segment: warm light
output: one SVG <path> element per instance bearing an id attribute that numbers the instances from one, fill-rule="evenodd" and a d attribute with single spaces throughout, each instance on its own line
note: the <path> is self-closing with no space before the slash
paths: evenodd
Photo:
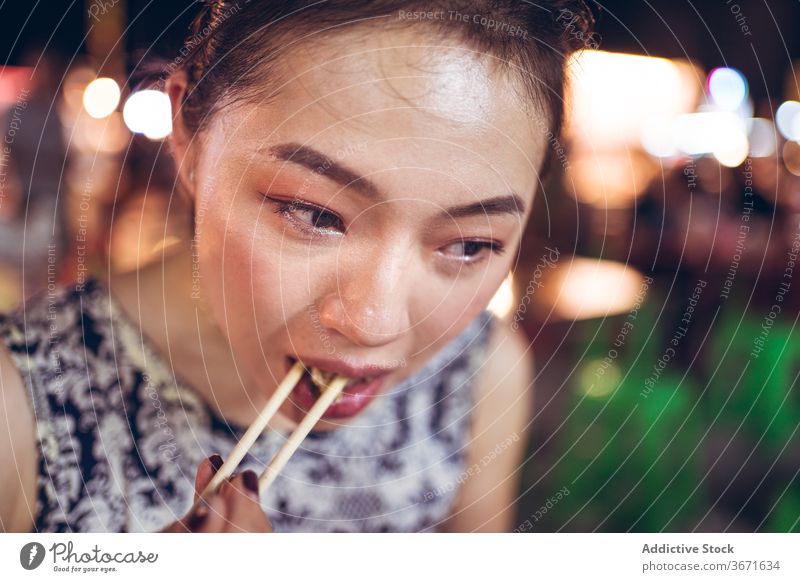
<path id="1" fill-rule="evenodd" d="M 498 317 L 502 318 L 510 313 L 514 303 L 513 280 L 511 273 L 510 273 L 500 286 L 488 306 L 488 310 Z"/>
<path id="2" fill-rule="evenodd" d="M 681 115 L 670 121 L 664 120 L 653 121 L 645 125 L 642 132 L 642 147 L 651 155 L 657 157 L 670 157 L 680 153 L 695 156 L 712 154 L 721 164 L 730 167 L 737 167 L 744 161 L 751 150 L 748 134 L 752 134 L 758 141 L 755 149 L 760 152 L 768 151 L 769 129 L 760 122 L 767 120 L 745 120 L 739 114 L 723 111 L 702 111 L 700 112 Z M 770 155 L 760 153 L 755 155 Z"/>
<path id="3" fill-rule="evenodd" d="M 21 292 L 22 286 L 20 280 L 20 271 L 0 263 L 0 311 L 9 311 L 19 305 L 21 298 Z"/>
<path id="4" fill-rule="evenodd" d="M 123 121 L 120 113 L 116 111 L 102 120 L 93 118 L 89 116 L 83 116 L 77 120 L 71 135 L 71 146 L 83 152 L 93 154 L 98 152 L 115 153 L 121 152 L 129 144 L 130 134 Z"/>
<path id="5" fill-rule="evenodd" d="M 796 101 L 785 101 L 778 109 L 776 113 L 776 125 L 783 136 L 788 140 L 800 141 L 800 102 Z"/>
<path id="6" fill-rule="evenodd" d="M 741 121 L 735 114 L 722 112 L 702 112 L 683 115 L 677 118 L 673 126 L 673 134 L 677 147 L 686 154 L 693 155 L 709 154 L 715 151 L 731 129 L 741 125 Z"/>
<path id="7" fill-rule="evenodd" d="M 566 319 L 584 319 L 608 316 L 628 312 L 641 300 L 643 277 L 639 272 L 625 264 L 606 260 L 574 257 L 570 263 L 558 269 L 556 277 L 554 302 L 553 310 Z"/>
<path id="8" fill-rule="evenodd" d="M 737 111 L 745 101 L 748 93 L 747 83 L 743 75 L 735 69 L 723 67 L 715 69 L 709 74 L 708 81 L 708 92 L 715 105 L 721 109 L 728 111 Z"/>
<path id="9" fill-rule="evenodd" d="M 62 97 L 59 107 L 60 113 L 64 119 L 67 126 L 71 126 L 75 121 L 78 116 L 84 117 L 83 96 L 87 86 L 97 78 L 97 72 L 87 67 L 77 66 L 70 69 L 66 74 L 62 84 Z"/>
<path id="10" fill-rule="evenodd" d="M 790 173 L 796 176 L 800 176 L 800 144 L 793 141 L 789 141 L 784 144 L 783 151 L 783 161 L 786 168 Z"/>
<path id="11" fill-rule="evenodd" d="M 629 149 L 627 155 L 607 152 L 581 152 L 573 158 L 571 170 L 564 177 L 565 186 L 579 201 L 606 209 L 619 208 L 631 208 L 635 203 L 637 198 L 648 186 L 659 170 L 659 165 L 643 153 Z"/>
<path id="12" fill-rule="evenodd" d="M 163 139 L 172 132 L 172 119 L 171 104 L 169 98 L 165 93 L 155 90 L 144 90 L 132 94 L 127 100 L 123 109 L 124 122 L 133 133 L 140 133 L 153 140 Z"/>
<path id="13" fill-rule="evenodd" d="M 777 136 L 774 124 L 770 120 L 762 118 L 754 118 L 748 121 L 749 129 L 750 155 L 754 157 L 766 157 L 774 155 L 777 150 Z"/>
<path id="14" fill-rule="evenodd" d="M 102 77 L 94 80 L 85 87 L 82 100 L 84 108 L 91 117 L 98 119 L 104 118 L 112 114 L 116 109 L 119 103 L 121 94 L 119 85 L 112 78 Z"/>
<path id="15" fill-rule="evenodd" d="M 674 142 L 678 149 L 689 155 L 696 155 L 713 154 L 721 164 L 731 167 L 736 167 L 744 161 L 749 151 L 746 123 L 743 119 L 734 113 L 717 111 L 708 111 L 679 116 L 675 121 L 673 129 L 673 136 Z"/>
<path id="16" fill-rule="evenodd" d="M 730 134 L 730 140 L 719 144 L 713 152 L 714 157 L 724 166 L 734 168 L 740 166 L 746 159 L 749 152 L 749 143 L 745 132 L 734 132 Z"/>
<path id="17" fill-rule="evenodd" d="M 702 78 L 690 63 L 646 56 L 588 50 L 582 52 L 570 63 L 571 89 L 571 115 L 568 128 L 575 139 L 594 149 L 622 147 L 639 143 L 642 129 L 651 119 L 668 119 L 694 110 L 702 91 Z"/>
<path id="18" fill-rule="evenodd" d="M 655 157 L 662 158 L 667 158 L 675 156 L 679 153 L 676 148 L 673 138 L 673 120 L 662 118 L 653 118 L 645 123 L 642 129 L 641 136 L 641 144 L 644 150 L 649 154 Z"/>

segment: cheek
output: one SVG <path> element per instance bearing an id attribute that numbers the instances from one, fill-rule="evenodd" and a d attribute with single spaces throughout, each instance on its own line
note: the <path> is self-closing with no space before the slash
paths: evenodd
<path id="1" fill-rule="evenodd" d="M 510 268 L 510 260 L 503 257 L 490 256 L 489 261 L 482 266 L 465 267 L 464 271 L 454 279 L 447 279 L 440 282 L 441 287 L 435 297 L 429 297 L 428 302 L 437 301 L 436 305 L 430 305 L 431 312 L 436 319 L 454 322 L 470 321 L 486 308 L 488 304 L 507 275 Z"/>
<path id="2" fill-rule="evenodd" d="M 216 319 L 233 344 L 240 339 L 252 345 L 255 338 L 260 338 L 264 344 L 285 327 L 284 323 L 296 312 L 303 309 L 305 294 L 305 278 L 293 273 L 298 264 L 281 258 L 280 247 L 264 237 L 257 224 L 265 218 L 252 211 L 228 213 L 226 208 L 208 209 L 198 227 L 198 234 L 195 238 L 194 254 L 198 257 L 203 290 Z"/>
<path id="3" fill-rule="evenodd" d="M 460 328 L 476 317 L 487 306 L 493 295 L 495 285 L 493 281 L 485 281 L 478 287 L 464 284 L 463 289 L 455 288 L 446 295 L 432 313 L 434 318 L 440 326 L 446 327 L 453 325 Z"/>
<path id="4" fill-rule="evenodd" d="M 414 337 L 417 344 L 414 350 L 424 359 L 432 355 L 464 330 L 486 307 L 507 274 L 507 270 L 499 268 L 468 280 L 446 287 L 437 294 L 429 293 L 419 293 L 420 300 L 425 304 L 424 311 L 428 316 L 419 321 L 414 330 Z"/>

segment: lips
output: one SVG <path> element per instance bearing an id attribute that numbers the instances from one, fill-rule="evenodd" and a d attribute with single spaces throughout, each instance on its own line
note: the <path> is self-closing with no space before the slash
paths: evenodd
<path id="1" fill-rule="evenodd" d="M 322 418 L 336 419 L 351 418 L 359 413 L 374 400 L 391 371 L 374 366 L 354 366 L 340 360 L 327 360 L 310 357 L 299 358 L 307 369 L 313 367 L 326 374 L 339 374 L 351 378 L 339 397 L 326 411 Z M 306 371 L 300 381 L 295 387 L 291 396 L 293 402 L 301 408 L 307 411 L 313 406 L 319 396 L 320 392 L 316 384 L 312 381 L 310 373 Z M 289 356 L 286 358 L 287 370 L 299 359 Z"/>

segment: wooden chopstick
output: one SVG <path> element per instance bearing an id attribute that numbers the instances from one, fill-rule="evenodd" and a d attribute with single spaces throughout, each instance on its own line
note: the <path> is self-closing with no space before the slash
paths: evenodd
<path id="1" fill-rule="evenodd" d="M 349 379 L 343 376 L 336 376 L 329 386 L 322 393 L 310 410 L 274 457 L 259 477 L 259 492 L 262 493 L 272 484 L 291 457 L 328 408 L 343 390 Z"/>
<path id="2" fill-rule="evenodd" d="M 200 495 L 198 503 L 208 498 L 227 478 L 231 476 L 241 461 L 258 438 L 263 432 L 269 422 L 303 376 L 304 370 L 303 364 L 298 361 L 292 367 L 255 420 L 250 426 L 219 469 Z"/>
<path id="3" fill-rule="evenodd" d="M 302 363 L 298 361 L 293 366 L 268 401 L 256 419 L 250 426 L 202 492 L 190 511 L 194 511 L 199 504 L 208 499 L 227 478 L 231 476 L 249 450 L 264 430 L 269 422 L 303 376 L 305 369 Z M 263 493 L 272 483 L 297 449 L 336 398 L 340 395 L 349 379 L 343 376 L 336 376 L 327 389 L 322 392 L 320 396 L 259 477 L 259 492 Z"/>

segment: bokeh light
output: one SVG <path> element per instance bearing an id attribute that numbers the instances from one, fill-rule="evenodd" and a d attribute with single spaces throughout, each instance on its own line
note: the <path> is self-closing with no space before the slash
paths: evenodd
<path id="1" fill-rule="evenodd" d="M 762 118 L 753 118 L 748 121 L 749 129 L 750 155 L 754 157 L 767 157 L 775 154 L 777 150 L 777 137 L 775 125 L 770 120 Z"/>
<path id="2" fill-rule="evenodd" d="M 167 95 L 160 91 L 147 89 L 133 93 L 127 100 L 123 109 L 123 117 L 126 125 L 132 132 L 143 134 L 150 139 L 157 140 L 167 137 L 172 132 L 172 117 L 171 104 Z"/>
<path id="3" fill-rule="evenodd" d="M 789 140 L 800 140 L 800 102 L 791 100 L 781 104 L 776 113 L 776 124 L 779 130 L 784 137 Z"/>
<path id="4" fill-rule="evenodd" d="M 748 90 L 747 83 L 743 75 L 735 69 L 724 67 L 713 69 L 708 78 L 708 93 L 715 105 L 721 109 L 727 111 L 736 111 L 744 104 L 748 94 Z"/>
<path id="5" fill-rule="evenodd" d="M 116 110 L 120 100 L 121 94 L 120 88 L 116 81 L 107 77 L 102 77 L 94 80 L 87 85 L 83 93 L 82 103 L 85 110 L 92 118 L 101 119 L 109 116 Z"/>
<path id="6" fill-rule="evenodd" d="M 637 55 L 589 50 L 581 53 L 570 65 L 571 87 L 571 116 L 568 128 L 581 145 L 592 149 L 610 148 L 639 143 L 642 128 L 651 119 L 670 119 L 677 115 L 694 110 L 702 89 L 694 67 L 687 62 Z"/>
<path id="7" fill-rule="evenodd" d="M 601 317 L 628 312 L 636 303 L 642 284 L 643 276 L 635 269 L 623 263 L 593 258 L 573 257 L 568 265 L 558 268 L 556 274 L 556 282 L 552 289 L 554 293 L 553 302 L 554 311 L 566 319 L 583 319 Z"/>
<path id="8" fill-rule="evenodd" d="M 673 134 L 677 148 L 689 155 L 698 155 L 713 154 L 721 164 L 731 167 L 737 166 L 743 162 L 749 151 L 749 144 L 747 136 L 746 122 L 734 113 L 717 111 L 707 111 L 683 115 L 676 119 Z"/>
<path id="9" fill-rule="evenodd" d="M 514 300 L 513 283 L 513 277 L 510 273 L 498 289 L 488 306 L 488 310 L 500 318 L 505 317 L 512 309 Z"/>

